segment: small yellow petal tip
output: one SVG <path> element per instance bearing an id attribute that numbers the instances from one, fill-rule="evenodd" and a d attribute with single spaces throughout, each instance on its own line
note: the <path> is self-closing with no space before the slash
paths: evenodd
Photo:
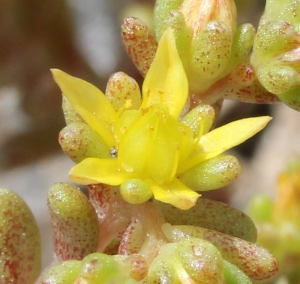
<path id="1" fill-rule="evenodd" d="M 260 117 L 247 118 L 244 120 L 250 120 L 248 121 L 252 120 L 253 124 L 253 128 L 255 128 L 255 127 L 260 130 L 257 131 L 257 132 L 263 129 L 273 118 L 269 116 L 258 116 Z"/>
<path id="2" fill-rule="evenodd" d="M 57 68 L 51 68 L 50 71 L 52 73 L 53 77 L 55 77 L 60 74 L 65 73 L 65 72 Z"/>
<path id="3" fill-rule="evenodd" d="M 60 85 L 65 79 L 69 77 L 70 78 L 74 77 L 65 72 L 57 68 L 51 68 L 50 70 L 54 79 L 54 80 L 60 88 Z"/>

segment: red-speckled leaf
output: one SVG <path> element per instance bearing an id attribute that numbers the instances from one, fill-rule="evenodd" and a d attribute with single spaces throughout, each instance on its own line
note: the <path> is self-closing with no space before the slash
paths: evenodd
<path id="1" fill-rule="evenodd" d="M 96 251 L 98 240 L 99 231 L 97 215 L 93 207 L 85 195 L 76 187 L 66 183 L 57 183 L 50 188 L 48 194 L 48 205 L 50 213 L 54 234 L 54 244 L 57 257 L 61 260 L 77 259 L 78 260 L 91 253 Z"/>
<path id="2" fill-rule="evenodd" d="M 62 106 L 64 117 L 65 117 L 65 121 L 67 125 L 72 123 L 77 122 L 85 123 L 81 116 L 79 114 L 72 106 L 66 97 L 62 94 Z"/>
<path id="3" fill-rule="evenodd" d="M 0 269 L 0 284 L 6 284 L 10 283 L 19 284 L 30 284 L 34 282 L 40 273 L 41 263 L 41 251 L 40 236 L 36 222 L 32 213 L 27 205 L 20 196 L 10 190 L 1 188 L 0 191 Z"/>
<path id="4" fill-rule="evenodd" d="M 119 247 L 118 253 L 122 255 L 128 255 L 132 254 L 137 253 L 139 252 L 144 241 L 145 236 L 145 232 L 141 223 L 137 218 L 132 218 L 132 220 L 130 224 L 127 228 L 122 237 Z"/>
<path id="5" fill-rule="evenodd" d="M 193 208 L 183 211 L 167 204 L 157 202 L 167 222 L 171 223 L 173 225 L 189 225 L 202 227 L 214 230 L 252 242 L 256 242 L 257 233 L 256 228 L 250 217 L 249 217 L 241 211 L 223 203 L 202 198 L 201 197 Z"/>
<path id="6" fill-rule="evenodd" d="M 139 254 L 123 255 L 121 255 L 117 254 L 119 255 L 114 255 L 113 258 L 123 267 L 128 271 L 130 271 L 130 276 L 133 278 L 138 281 L 142 281 L 146 276 L 148 272 L 148 261 L 147 256 L 143 256 Z"/>
<path id="7" fill-rule="evenodd" d="M 254 281 L 257 281 L 267 279 L 271 277 L 277 273 L 279 268 L 278 263 L 274 256 L 268 251 L 262 247 L 256 244 L 234 237 L 213 230 L 192 226 L 172 226 L 169 224 L 163 224 L 163 230 L 169 241 L 176 242 L 189 237 L 200 238 L 211 242 L 220 252 L 223 258 L 240 268 L 244 273 Z"/>
<path id="8" fill-rule="evenodd" d="M 137 205 L 132 205 L 133 215 L 131 223 L 126 230 L 123 235 L 120 243 L 119 250 L 119 254 L 123 254 L 128 255 L 136 253 L 147 256 L 148 263 L 150 262 L 151 256 L 155 257 L 159 249 L 160 245 L 166 241 L 164 234 L 161 230 L 161 226 L 165 223 L 165 220 L 156 204 L 149 202 L 143 204 Z"/>
<path id="9" fill-rule="evenodd" d="M 126 18 L 121 28 L 122 34 L 123 42 L 128 53 L 137 68 L 144 77 L 149 69 L 152 62 L 154 58 L 157 47 L 157 43 L 154 36 L 149 29 L 143 22 L 138 19 L 134 18 Z"/>
<path id="10" fill-rule="evenodd" d="M 223 283 L 223 260 L 221 254 L 215 246 L 208 241 L 202 239 L 196 238 L 185 238 L 177 242 L 177 249 L 178 257 L 183 267 L 192 279 L 193 278 L 198 283 L 207 283 L 214 284 Z"/>
<path id="11" fill-rule="evenodd" d="M 97 213 L 99 222 L 100 230 L 99 235 L 99 239 L 97 251 L 101 252 L 105 251 L 105 253 L 114 254 L 118 251 L 117 247 L 124 232 L 129 225 L 131 221 L 132 213 L 134 206 L 124 201 L 119 192 L 119 188 L 107 185 L 101 184 L 96 184 L 94 185 L 89 185 L 88 187 L 90 200 L 95 209 Z"/>
<path id="12" fill-rule="evenodd" d="M 272 103 L 279 102 L 279 99 L 273 94 L 269 92 L 262 86 L 258 80 L 253 67 L 250 63 L 248 64 L 244 63 L 239 65 L 238 65 L 236 69 L 231 73 L 227 79 L 226 83 L 221 88 L 217 88 L 215 91 L 215 95 L 229 99 L 239 100 L 243 102 L 259 104 L 268 104 Z M 211 94 L 212 97 L 214 94 Z"/>
<path id="13" fill-rule="evenodd" d="M 107 84 L 105 95 L 111 103 L 116 111 L 121 111 L 127 109 L 138 109 L 141 104 L 141 94 L 139 86 L 137 82 L 132 78 L 126 74 L 122 72 L 118 72 L 111 75 Z"/>
<path id="14" fill-rule="evenodd" d="M 78 163 L 85 159 L 89 157 L 102 158 L 111 158 L 109 149 L 99 134 L 91 128 L 86 124 L 82 122 L 75 122 L 70 124 L 69 124 L 60 131 L 59 136 L 59 142 L 63 150 L 74 162 Z"/>
<path id="15" fill-rule="evenodd" d="M 206 160 L 191 168 L 179 175 L 180 181 L 190 188 L 194 190 L 199 192 L 212 190 L 224 187 L 230 184 L 237 179 L 242 171 L 240 163 L 237 158 L 231 155 L 226 155 L 222 154 L 210 159 Z"/>

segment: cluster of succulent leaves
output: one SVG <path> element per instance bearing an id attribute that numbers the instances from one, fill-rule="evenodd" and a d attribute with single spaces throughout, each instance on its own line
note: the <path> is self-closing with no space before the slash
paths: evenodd
<path id="1" fill-rule="evenodd" d="M 262 247 L 255 244 L 256 238 L 256 229 L 250 218 L 239 210 L 232 208 L 225 204 L 201 198 L 195 206 L 189 210 L 184 211 L 160 202 L 150 202 L 136 205 L 127 203 L 121 196 L 118 187 L 113 187 L 101 184 L 88 186 L 89 199 L 83 194 L 81 190 L 72 185 L 64 183 L 57 183 L 50 188 L 48 196 L 48 204 L 53 225 L 56 257 L 62 262 L 50 268 L 43 277 L 42 283 L 180 283 L 252 283 L 252 281 L 266 279 L 273 275 L 278 269 L 277 262 L 273 255 Z"/>
<path id="2" fill-rule="evenodd" d="M 155 35 L 140 20 L 133 18 L 125 19 L 122 29 L 123 40 L 128 53 L 145 79 L 141 93 L 138 84 L 131 78 L 120 71 L 110 77 L 105 94 L 89 83 L 58 70 L 53 70 L 54 78 L 63 92 L 63 108 L 67 125 L 59 134 L 59 141 L 64 151 L 76 164 L 70 172 L 70 178 L 80 184 L 87 185 L 88 197 L 72 184 L 58 183 L 49 188 L 48 205 L 53 227 L 56 263 L 43 274 L 38 283 L 50 284 L 137 283 L 249 283 L 270 278 L 278 271 L 278 263 L 273 255 L 256 243 L 256 226 L 246 214 L 225 204 L 200 198 L 199 192 L 219 188 L 234 181 L 242 171 L 237 158 L 222 153 L 241 143 L 262 129 L 271 118 L 265 117 L 245 119 L 212 130 L 214 121 L 222 100 L 227 98 L 256 103 L 272 103 L 280 100 L 299 111 L 297 64 L 298 42 L 298 1 L 267 1 L 266 10 L 257 32 L 249 23 L 236 28 L 236 13 L 233 1 L 157 0 L 154 13 Z M 19 196 L 7 189 L 0 189 L 0 236 L 0 283 L 33 283 L 40 271 L 40 242 L 36 223 L 28 207 Z"/>
<path id="3" fill-rule="evenodd" d="M 258 229 L 258 238 L 257 242 L 272 251 L 280 263 L 280 269 L 277 278 L 285 281 L 286 283 L 295 284 L 300 282 L 300 225 L 299 221 L 300 215 L 300 157 L 295 157 L 289 161 L 288 169 L 279 175 L 277 186 L 277 196 L 275 200 L 263 195 L 257 195 L 250 201 L 248 211 L 255 224 Z"/>
<path id="4" fill-rule="evenodd" d="M 165 0 L 157 0 L 154 12 L 154 33 L 140 20 L 133 18 L 125 20 L 122 29 L 123 40 L 129 54 L 142 74 L 146 73 L 151 63 L 155 53 L 157 44 L 165 29 L 171 27 L 175 32 L 177 47 L 187 75 L 194 103 L 218 104 L 223 99 L 233 99 L 245 102 L 260 104 L 266 104 L 281 101 L 296 110 L 300 110 L 299 80 L 298 76 L 299 68 L 299 26 L 300 20 L 299 1 L 289 0 L 267 0 L 265 10 L 257 30 L 249 23 L 236 26 L 236 9 L 234 0 L 223 1 Z"/>
<path id="5" fill-rule="evenodd" d="M 222 203 L 204 199 L 200 199 L 192 209 L 184 211 L 159 202 L 154 202 L 137 205 L 127 203 L 121 196 L 118 188 L 101 184 L 88 186 L 89 200 L 78 187 L 65 183 L 57 183 L 50 188 L 48 195 L 48 204 L 54 232 L 55 253 L 59 263 L 48 269 L 39 283 L 51 284 L 94 283 L 248 283 L 268 278 L 277 271 L 278 265 L 274 256 L 262 247 L 254 243 L 257 236 L 255 227 L 251 219 L 240 211 Z M 39 273 L 40 265 L 40 246 L 37 225 L 28 207 L 21 198 L 9 190 L 1 189 L 1 208 L 5 208 L 0 219 L 7 221 L 2 222 L 2 239 L 10 243 L 1 244 L 1 268 L 7 271 L 1 275 L 1 283 L 32 283 Z"/>

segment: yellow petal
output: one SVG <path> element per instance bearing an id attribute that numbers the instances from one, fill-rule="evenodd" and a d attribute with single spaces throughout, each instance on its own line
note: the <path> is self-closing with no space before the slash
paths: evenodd
<path id="1" fill-rule="evenodd" d="M 145 180 L 150 186 L 153 193 L 155 199 L 160 201 L 166 203 L 170 204 L 180 209 L 184 210 L 188 210 L 196 204 L 197 200 L 201 195 L 187 187 L 183 184 L 177 179 L 173 179 L 171 183 L 164 185 L 159 185 L 152 180 Z"/>
<path id="2" fill-rule="evenodd" d="M 210 159 L 217 156 L 225 151 L 242 143 L 263 129 L 272 118 L 267 116 L 262 117 L 258 117 L 250 118 L 243 119 L 229 123 L 221 127 L 215 129 L 202 136 L 199 142 L 198 149 L 182 164 L 178 170 L 179 174 L 195 166 L 204 160 Z"/>
<path id="3" fill-rule="evenodd" d="M 199 145 L 201 145 L 203 149 L 207 154 L 209 158 L 214 157 L 229 149 L 242 143 L 263 129 L 272 118 L 267 116 L 262 117 L 258 117 L 250 118 L 243 119 L 229 123 L 212 131 L 201 137 Z"/>
<path id="4" fill-rule="evenodd" d="M 70 179 L 75 182 L 81 184 L 94 184 L 103 183 L 111 185 L 119 185 L 127 179 L 132 178 L 132 176 L 126 172 L 119 170 L 118 163 L 117 159 L 105 159 L 91 158 L 87 158 L 72 168 L 69 174 Z"/>
<path id="5" fill-rule="evenodd" d="M 104 140 L 108 147 L 114 146 L 115 141 L 112 133 L 110 129 L 112 123 L 116 118 L 116 113 L 112 105 L 100 90 L 91 84 L 81 79 L 72 76 L 58 69 L 51 69 L 55 82 L 57 83 L 65 97 L 66 97 L 73 107 L 80 115 L 90 127 L 94 129 Z"/>
<path id="6" fill-rule="evenodd" d="M 167 29 L 160 40 L 154 60 L 146 76 L 143 86 L 143 101 L 141 107 L 142 109 L 154 104 L 163 104 L 169 108 L 170 114 L 177 118 L 180 114 L 186 102 L 188 93 L 188 82 L 182 63 L 177 50 L 174 35 L 172 29 Z"/>

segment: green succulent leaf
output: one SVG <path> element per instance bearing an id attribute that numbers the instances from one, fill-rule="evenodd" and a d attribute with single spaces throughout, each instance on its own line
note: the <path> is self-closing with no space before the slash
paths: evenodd
<path id="1" fill-rule="evenodd" d="M 158 0 L 155 2 L 154 15 L 154 23 L 156 39 L 159 40 L 165 30 L 166 26 L 166 22 L 173 11 L 178 9 L 181 4 L 184 0 Z"/>
<path id="2" fill-rule="evenodd" d="M 190 277 L 194 279 L 198 283 L 220 283 L 223 277 L 223 262 L 222 257 L 220 253 L 216 247 L 211 243 L 205 240 L 197 238 L 186 238 L 178 242 L 177 249 L 178 257 L 184 269 L 186 270 Z"/>
<path id="3" fill-rule="evenodd" d="M 213 230 L 192 226 L 172 226 L 169 224 L 163 224 L 163 230 L 169 241 L 175 242 L 187 238 L 200 238 L 211 242 L 220 252 L 223 258 L 235 265 L 240 269 L 252 280 L 262 280 L 270 278 L 278 272 L 278 263 L 275 257 L 268 251 L 262 247 L 256 244 L 234 237 Z"/>
<path id="4" fill-rule="evenodd" d="M 176 249 L 176 244 L 165 244 L 161 249 L 159 253 L 155 259 L 154 259 L 149 268 L 147 278 L 147 283 L 174 283 L 179 284 L 181 278 L 189 279 L 189 276 L 182 266 L 175 253 Z"/>
<path id="5" fill-rule="evenodd" d="M 93 284 L 105 284 L 116 283 L 133 284 L 137 284 L 137 282 L 129 276 L 128 272 L 114 260 L 112 256 L 110 256 L 100 253 L 94 253 L 85 257 L 82 261 L 81 269 L 80 270 L 80 274 L 78 278 L 78 283 Z"/>
<path id="6" fill-rule="evenodd" d="M 225 260 L 223 260 L 223 271 L 226 282 L 226 284 L 251 284 L 252 282 L 250 278 L 241 270 L 238 267 L 231 263 Z"/>
<path id="7" fill-rule="evenodd" d="M 53 266 L 49 269 L 45 273 L 42 278 L 42 284 L 73 284 L 79 275 L 80 271 L 81 263 L 81 261 L 77 260 L 68 260 Z"/>
<path id="8" fill-rule="evenodd" d="M 299 87 L 295 87 L 284 93 L 279 95 L 277 95 L 280 99 L 283 102 L 290 107 L 298 111 L 300 111 L 300 89 Z"/>
<path id="9" fill-rule="evenodd" d="M 262 20 L 266 21 L 274 19 L 278 19 L 292 23 L 294 25 L 299 25 L 300 19 L 300 5 L 299 1 L 291 0 L 270 0 L 266 1 L 266 3 L 265 12 Z"/>
<path id="10" fill-rule="evenodd" d="M 98 184 L 94 185 L 89 185 L 88 188 L 90 201 L 97 212 L 99 225 L 100 229 L 99 234 L 98 251 L 102 251 L 109 254 L 116 254 L 118 251 L 118 246 L 122 235 L 131 222 L 132 216 L 132 205 L 128 203 L 122 198 L 120 194 L 119 187 L 113 187 L 108 185 L 102 184 Z"/>
<path id="11" fill-rule="evenodd" d="M 300 68 L 299 43 L 300 45 L 299 28 L 299 17 L 300 5 L 299 1 L 279 1 L 268 0 L 266 6 L 265 12 L 261 20 L 253 45 L 253 51 L 250 60 L 255 69 L 257 77 L 262 86 L 270 92 L 274 94 L 284 103 L 290 107 L 298 111 L 300 110 L 300 104 L 299 87 L 300 81 L 298 76 Z"/>
<path id="12" fill-rule="evenodd" d="M 244 24 L 240 26 L 239 26 L 235 32 L 233 39 L 231 53 L 230 61 L 230 65 L 227 71 L 228 72 L 232 70 L 237 66 L 245 62 L 247 57 L 248 56 L 253 45 L 253 43 L 255 35 L 255 28 L 250 24 Z"/>
<path id="13" fill-rule="evenodd" d="M 198 78 L 198 83 L 202 82 L 201 86 L 198 86 L 198 89 L 202 88 L 202 92 L 206 90 L 214 83 L 217 78 L 222 76 L 230 58 L 232 42 L 232 34 L 230 29 L 223 23 L 216 21 L 211 21 L 205 26 L 200 34 L 192 41 L 191 50 L 190 68 L 187 72 L 189 78 L 194 79 Z M 191 86 L 192 90 L 193 86 Z"/>
<path id="14" fill-rule="evenodd" d="M 183 211 L 164 203 L 157 203 L 167 222 L 171 223 L 173 225 L 187 225 L 203 227 L 246 240 L 250 242 L 255 242 L 257 237 L 257 231 L 252 219 L 241 211 L 226 204 L 219 202 L 202 198 L 201 197 L 193 208 Z"/>
<path id="15" fill-rule="evenodd" d="M 141 94 L 139 86 L 137 82 L 132 78 L 126 74 L 122 72 L 118 72 L 111 75 L 107 84 L 105 95 L 111 103 L 116 111 L 122 112 L 122 110 L 129 109 L 137 109 L 140 107 L 142 99 L 141 98 Z"/>
<path id="16" fill-rule="evenodd" d="M 207 160 L 188 170 L 183 173 L 179 176 L 180 180 L 187 186 L 192 189 L 196 191 L 207 191 L 217 189 L 228 185 L 238 178 L 242 170 L 239 162 L 237 158 L 233 156 L 229 155 L 220 155 L 216 157 L 208 160 Z"/>
<path id="17" fill-rule="evenodd" d="M 268 91 L 280 97 L 284 97 L 288 98 L 290 96 L 286 96 L 286 92 L 287 92 L 298 85 L 298 72 L 293 68 L 289 66 L 279 65 L 275 63 L 275 64 L 264 65 L 258 68 L 257 69 L 257 75 L 261 83 Z"/>
<path id="18" fill-rule="evenodd" d="M 110 150 L 99 134 L 91 128 L 85 123 L 79 122 L 75 122 L 70 124 L 69 124 L 60 131 L 59 136 L 59 142 L 63 150 L 74 162 L 78 163 L 85 159 L 89 157 L 106 158 L 111 158 Z"/>
<path id="19" fill-rule="evenodd" d="M 176 10 L 172 10 L 172 12 L 171 10 L 166 18 L 165 18 L 160 27 L 160 32 L 166 30 L 167 28 L 171 28 L 173 29 L 176 41 L 176 46 L 180 57 L 184 66 L 187 67 L 188 65 L 188 61 L 190 49 L 190 46 L 192 35 L 189 29 L 187 28 L 184 17 L 182 13 Z M 162 35 L 159 35 L 159 39 L 160 37 Z"/>
<path id="20" fill-rule="evenodd" d="M 0 272 L 0 283 L 31 284 L 34 282 L 39 275 L 41 267 L 41 247 L 40 236 L 37 224 L 31 210 L 20 196 L 14 192 L 8 189 L 0 188 Z"/>
<path id="21" fill-rule="evenodd" d="M 298 47 L 299 41 L 299 37 L 293 27 L 288 22 L 282 21 L 276 19 L 267 22 L 259 26 L 257 33 L 254 40 L 253 50 L 253 54 L 251 57 L 251 62 L 258 66 L 263 61 L 270 60 L 274 60 L 276 56 L 280 55 L 280 54 L 291 50 Z"/>
<path id="22" fill-rule="evenodd" d="M 67 125 L 75 122 L 79 122 L 84 123 L 84 121 L 82 118 L 78 113 L 72 106 L 70 102 L 68 100 L 63 94 L 62 96 L 62 106 L 63 112 L 65 119 L 65 121 Z"/>
<path id="23" fill-rule="evenodd" d="M 75 259 L 79 260 L 90 253 L 95 252 L 97 247 L 99 231 L 98 222 L 98 218 L 95 210 L 85 195 L 79 189 L 72 185 L 65 183 L 56 183 L 49 189 L 48 196 L 48 206 L 51 218 L 54 234 L 54 239 L 55 253 L 60 260 L 64 260 Z"/>
<path id="24" fill-rule="evenodd" d="M 126 18 L 121 28 L 123 42 L 127 51 L 133 62 L 142 75 L 145 76 L 148 71 L 153 60 L 156 52 L 157 47 L 157 43 L 154 36 L 147 26 L 143 22 L 138 19 L 134 18 Z M 145 42 L 147 43 L 145 46 Z"/>
<path id="25" fill-rule="evenodd" d="M 215 111 L 213 107 L 209 105 L 198 105 L 191 110 L 182 118 L 181 122 L 189 127 L 192 131 L 195 138 L 198 138 L 200 134 L 201 135 L 206 134 L 212 127 L 214 123 L 215 117 Z"/>
<path id="26" fill-rule="evenodd" d="M 137 281 L 142 281 L 147 276 L 148 270 L 148 264 L 147 257 L 144 256 L 140 254 L 136 254 L 122 255 L 118 254 L 113 256 L 113 259 L 117 261 L 126 271 L 130 272 L 130 276 Z"/>

